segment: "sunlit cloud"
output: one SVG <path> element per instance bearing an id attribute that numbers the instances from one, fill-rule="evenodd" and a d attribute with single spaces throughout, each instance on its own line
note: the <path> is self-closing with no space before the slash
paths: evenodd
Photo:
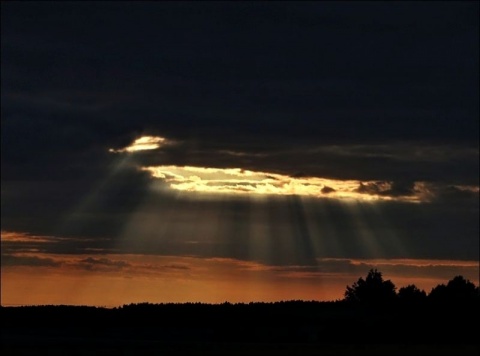
<path id="1" fill-rule="evenodd" d="M 438 195 L 441 189 L 436 185 L 425 182 L 415 182 L 407 187 L 399 185 L 391 181 L 374 181 L 338 180 L 315 177 L 296 177 L 275 173 L 246 170 L 239 168 L 220 168 L 168 165 L 170 166 L 155 166 L 143 167 L 142 170 L 150 172 L 152 177 L 164 180 L 172 189 L 181 191 L 207 193 L 243 194 L 266 195 L 294 195 L 364 201 L 387 201 L 391 200 L 415 203 L 430 201 Z M 464 186 L 459 186 L 457 191 L 465 191 L 478 194 L 478 187 Z"/>
<path id="2" fill-rule="evenodd" d="M 2 259 L 1 264 L 2 268 L 19 266 L 42 267 L 57 267 L 62 264 L 58 260 L 47 257 L 38 257 L 43 255 L 41 254 L 37 255 L 33 254 L 2 254 Z"/>
<path id="3" fill-rule="evenodd" d="M 478 261 L 460 260 L 450 260 L 428 259 L 411 259 L 407 258 L 385 259 L 355 259 L 333 258 L 322 258 L 318 260 L 323 263 L 330 262 L 343 262 L 348 261 L 349 264 L 356 266 L 362 265 L 383 266 L 397 266 L 434 267 L 438 267 L 442 266 L 447 267 L 462 267 L 479 268 Z"/>
<path id="4" fill-rule="evenodd" d="M 478 186 L 440 184 L 432 181 L 397 181 L 390 179 L 367 180 L 355 179 L 336 179 L 324 178 L 310 174 L 287 174 L 259 169 L 252 170 L 240 168 L 222 168 L 203 166 L 181 166 L 171 165 L 152 165 L 142 166 L 141 170 L 149 172 L 152 177 L 165 181 L 171 189 L 178 191 L 215 194 L 248 194 L 253 196 L 270 195 L 292 195 L 368 202 L 383 201 L 393 201 L 413 203 L 430 202 L 440 198 L 452 198 L 472 196 L 478 196 L 479 192 Z M 131 145 L 117 149 L 112 148 L 108 151 L 115 153 L 134 153 L 140 151 L 161 149 L 168 145 L 177 144 L 178 142 L 158 136 L 142 136 L 134 141 Z M 348 155 L 359 151 L 367 156 L 376 154 L 370 146 L 353 146 L 348 150 L 339 146 L 325 146 L 322 151 L 331 151 L 343 155 Z M 241 151 L 221 150 L 217 152 L 237 157 L 250 156 L 264 157 L 263 154 L 251 154 Z M 423 151 L 416 152 L 414 156 L 424 158 L 428 156 L 435 156 L 435 152 L 442 150 L 424 146 Z M 403 160 L 393 154 L 397 151 L 389 152 L 399 160 Z M 465 154 L 475 154 L 468 150 Z M 387 150 L 387 146 L 381 148 Z"/>
<path id="5" fill-rule="evenodd" d="M 36 235 L 23 232 L 7 231 L 1 231 L 0 235 L 0 239 L 2 243 L 36 243 L 40 244 L 47 243 L 58 243 L 64 241 L 74 241 L 78 242 L 85 241 L 91 241 L 91 239 L 83 238 L 64 237 L 54 236 L 50 236 Z"/>
<path id="6" fill-rule="evenodd" d="M 9 231 L 1 231 L 0 238 L 1 242 L 18 243 L 32 242 L 37 243 L 47 243 L 51 242 L 55 240 L 56 239 L 51 237 L 45 236 L 37 236 L 29 234 L 24 233 L 20 233 Z"/>
<path id="7" fill-rule="evenodd" d="M 129 146 L 119 149 L 109 149 L 109 152 L 117 153 L 128 152 L 132 152 L 148 150 L 154 150 L 159 148 L 167 143 L 167 141 L 165 138 L 156 136 L 144 136 L 137 139 Z"/>

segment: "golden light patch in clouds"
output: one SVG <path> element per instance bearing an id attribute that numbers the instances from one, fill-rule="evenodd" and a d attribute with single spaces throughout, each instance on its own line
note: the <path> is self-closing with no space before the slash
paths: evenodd
<path id="1" fill-rule="evenodd" d="M 386 200 L 395 200 L 411 202 L 421 202 L 425 196 L 420 189 L 411 195 L 396 196 L 387 194 L 393 189 L 393 182 L 382 182 L 370 181 L 360 182 L 356 180 L 337 180 L 314 177 L 295 177 L 274 173 L 246 170 L 239 168 L 217 168 L 169 165 L 171 166 L 157 166 L 143 167 L 142 170 L 150 172 L 153 177 L 162 179 L 168 183 L 172 189 L 183 191 L 209 193 L 242 194 L 275 195 L 296 195 L 316 197 L 324 197 L 367 201 Z M 375 190 L 364 188 L 375 186 Z"/>
<path id="2" fill-rule="evenodd" d="M 8 231 L 1 231 L 0 238 L 2 242 L 24 243 L 24 242 L 47 243 L 52 241 L 52 237 L 40 236 L 31 235 L 24 233 L 20 233 Z"/>
<path id="3" fill-rule="evenodd" d="M 109 152 L 117 153 L 126 152 L 133 152 L 147 150 L 154 150 L 159 148 L 166 143 L 166 139 L 162 137 L 154 136 L 144 136 L 137 139 L 129 146 L 125 147 L 121 149 L 109 149 Z"/>
<path id="4" fill-rule="evenodd" d="M 52 236 L 34 235 L 27 233 L 22 232 L 6 231 L 1 231 L 0 236 L 1 242 L 8 243 L 53 243 L 63 241 L 90 241 L 93 239 L 65 237 Z"/>
<path id="5" fill-rule="evenodd" d="M 478 186 L 460 185 L 455 185 L 454 188 L 464 192 L 468 192 L 478 194 L 480 193 L 480 187 Z"/>

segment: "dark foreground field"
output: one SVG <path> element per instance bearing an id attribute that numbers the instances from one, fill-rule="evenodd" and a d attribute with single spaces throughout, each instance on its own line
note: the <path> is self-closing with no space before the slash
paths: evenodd
<path id="1" fill-rule="evenodd" d="M 107 355 L 137 355 L 141 356 L 146 355 L 189 355 L 193 356 L 208 355 L 223 356 L 258 355 L 281 356 L 334 355 L 383 356 L 387 355 L 400 356 L 413 355 L 438 356 L 461 355 L 479 355 L 478 345 L 443 345 L 420 344 L 416 345 L 392 344 L 375 344 L 371 345 L 363 344 L 327 344 L 305 343 L 286 344 L 278 343 L 214 343 L 194 344 L 196 345 L 156 344 L 152 345 L 146 344 L 133 345 L 127 346 L 123 345 L 109 346 L 105 345 L 73 346 L 51 345 L 47 348 L 18 346 L 14 347 L 10 346 L 2 347 L 2 355 L 46 355 L 59 356 L 70 355 L 74 356 Z"/>
<path id="2" fill-rule="evenodd" d="M 1 307 L 1 355 L 7 355 L 476 355 L 480 355 L 479 338 L 480 333 L 478 302 L 459 305 L 442 305 L 438 304 L 366 306 L 337 302 L 295 302 L 209 305 L 203 304 L 172 304 L 162 305 L 144 304 L 130 305 L 114 309 L 62 306 L 16 307 Z"/>

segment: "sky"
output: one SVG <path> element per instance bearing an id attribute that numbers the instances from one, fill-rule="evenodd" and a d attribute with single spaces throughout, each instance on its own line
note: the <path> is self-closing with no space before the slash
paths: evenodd
<path id="1" fill-rule="evenodd" d="M 22 2 L 1 2 L 1 305 L 68 304 L 111 306 L 141 302 L 239 302 L 293 300 L 336 300 L 342 298 L 346 287 L 375 267 L 399 288 L 412 283 L 427 291 L 459 274 L 479 285 L 479 9 L 478 1 L 432 2 Z"/>

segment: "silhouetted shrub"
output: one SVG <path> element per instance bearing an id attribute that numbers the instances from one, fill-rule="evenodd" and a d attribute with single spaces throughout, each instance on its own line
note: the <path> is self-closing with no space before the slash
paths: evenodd
<path id="1" fill-rule="evenodd" d="M 417 304 L 425 302 L 427 298 L 426 292 L 423 290 L 421 290 L 414 285 L 408 285 L 408 286 L 400 288 L 398 292 L 398 298 L 400 302 L 408 304 Z"/>
<path id="2" fill-rule="evenodd" d="M 466 302 L 473 301 L 478 299 L 478 290 L 473 283 L 466 279 L 462 276 L 456 276 L 445 285 L 443 284 L 437 286 L 432 289 L 428 297 L 431 300 L 436 302 L 451 303 Z"/>
<path id="3" fill-rule="evenodd" d="M 371 269 L 368 274 L 365 280 L 361 278 L 351 286 L 346 286 L 345 296 L 345 300 L 349 302 L 357 302 L 365 304 L 384 304 L 393 302 L 396 298 L 396 286 L 389 280 L 384 280 L 381 273 L 375 269 Z"/>

